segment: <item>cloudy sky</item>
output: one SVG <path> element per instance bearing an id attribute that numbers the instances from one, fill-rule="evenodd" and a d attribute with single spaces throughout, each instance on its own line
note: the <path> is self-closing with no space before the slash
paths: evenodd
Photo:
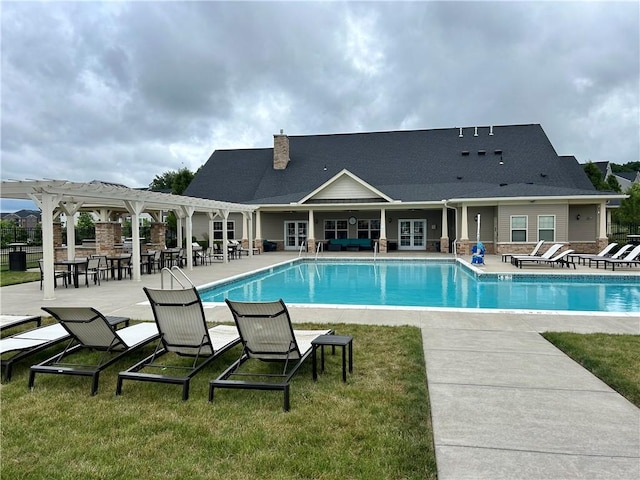
<path id="1" fill-rule="evenodd" d="M 147 186 L 157 174 L 185 167 L 195 171 L 217 149 L 272 146 L 273 134 L 281 130 L 293 135 L 528 123 L 541 123 L 559 154 L 574 154 L 580 162 L 607 160 L 620 163 L 640 160 L 640 8 L 638 2 L 435 2 L 141 2 L 1 2 L 1 179 L 64 179 L 81 182 L 95 179 L 121 183 L 134 187 Z M 12 208 L 3 200 L 3 212 Z"/>

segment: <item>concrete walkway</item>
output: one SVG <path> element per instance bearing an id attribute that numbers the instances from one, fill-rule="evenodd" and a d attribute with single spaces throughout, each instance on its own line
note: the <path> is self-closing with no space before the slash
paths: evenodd
<path id="1" fill-rule="evenodd" d="M 419 326 L 422 330 L 439 479 L 623 479 L 636 480 L 640 478 L 640 410 L 543 339 L 537 332 L 550 331 L 599 332 L 640 334 L 640 315 L 584 315 L 549 313 L 522 313 L 417 309 L 372 309 L 292 307 L 291 312 L 296 322 L 351 323 Z M 124 315 L 143 320 L 152 320 L 151 310 L 145 302 L 142 286 L 160 287 L 160 275 L 143 276 L 139 285 L 126 280 L 105 282 L 101 287 L 56 289 L 56 300 L 43 301 L 38 283 L 1 288 L 2 314 L 41 314 L 40 305 L 92 305 L 107 314 Z M 270 253 L 228 263 L 196 268 L 187 272 L 197 286 L 292 258 L 296 255 Z M 233 321 L 226 307 L 206 308 L 207 319 L 214 321 Z M 513 272 L 514 268 L 494 257 L 487 257 L 487 270 Z M 585 272 L 601 274 L 605 271 L 586 268 Z M 628 274 L 638 275 L 637 268 Z M 550 269 L 533 269 L 545 273 Z"/>

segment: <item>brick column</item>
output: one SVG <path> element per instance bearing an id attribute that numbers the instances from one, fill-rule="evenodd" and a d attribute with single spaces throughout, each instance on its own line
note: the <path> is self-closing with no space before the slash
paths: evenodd
<path id="1" fill-rule="evenodd" d="M 117 239 L 117 243 L 120 243 L 122 227 L 120 223 L 114 222 L 96 222 L 95 226 L 96 238 L 96 253 L 102 255 L 112 255 L 116 253 L 114 247 L 116 237 Z"/>
<path id="2" fill-rule="evenodd" d="M 166 248 L 166 228 L 167 224 L 164 222 L 155 222 L 151 224 L 150 233 L 151 237 L 150 242 L 153 246 L 157 248 L 162 249 Z"/>
<path id="3" fill-rule="evenodd" d="M 449 238 L 447 237 L 441 237 L 440 242 L 440 252 L 445 253 L 449 253 Z"/>
<path id="4" fill-rule="evenodd" d="M 54 248 L 63 246 L 62 237 L 62 223 L 60 222 L 54 222 L 53 225 L 53 244 Z"/>
<path id="5" fill-rule="evenodd" d="M 378 242 L 379 249 L 379 253 L 387 253 L 387 239 L 385 238 L 383 239 L 379 239 Z"/>

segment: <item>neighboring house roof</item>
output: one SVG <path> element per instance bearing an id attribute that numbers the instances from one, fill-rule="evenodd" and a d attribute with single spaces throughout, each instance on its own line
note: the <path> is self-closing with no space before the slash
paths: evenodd
<path id="1" fill-rule="evenodd" d="M 615 174 L 616 176 L 621 177 L 627 180 L 632 183 L 638 181 L 640 181 L 640 172 L 619 172 Z"/>
<path id="2" fill-rule="evenodd" d="M 498 197 L 608 195 L 595 189 L 574 156 L 559 156 L 539 124 L 489 127 L 474 127 L 405 131 L 299 136 L 288 136 L 290 161 L 284 170 L 273 169 L 273 148 L 215 151 L 200 170 L 184 193 L 189 196 L 255 204 L 285 204 L 301 201 L 344 169 L 392 199 L 405 202 L 436 201 L 455 198 L 494 198 Z"/>
<path id="3" fill-rule="evenodd" d="M 0 214 L 0 218 L 4 218 L 8 216 L 19 218 L 26 218 L 32 216 L 39 218 L 41 217 L 41 212 L 38 210 L 28 210 L 22 209 L 24 210 L 19 210 L 15 212 L 9 213 L 2 213 Z"/>
<path id="4" fill-rule="evenodd" d="M 600 170 L 601 178 L 604 180 L 610 173 L 610 162 L 606 161 L 601 161 L 599 162 L 593 162 L 598 168 Z"/>

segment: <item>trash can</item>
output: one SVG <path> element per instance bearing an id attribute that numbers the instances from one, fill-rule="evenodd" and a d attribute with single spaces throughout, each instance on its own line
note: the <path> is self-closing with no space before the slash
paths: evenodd
<path id="1" fill-rule="evenodd" d="M 27 261 L 26 252 L 22 251 L 13 251 L 9 253 L 9 271 L 27 271 Z"/>

